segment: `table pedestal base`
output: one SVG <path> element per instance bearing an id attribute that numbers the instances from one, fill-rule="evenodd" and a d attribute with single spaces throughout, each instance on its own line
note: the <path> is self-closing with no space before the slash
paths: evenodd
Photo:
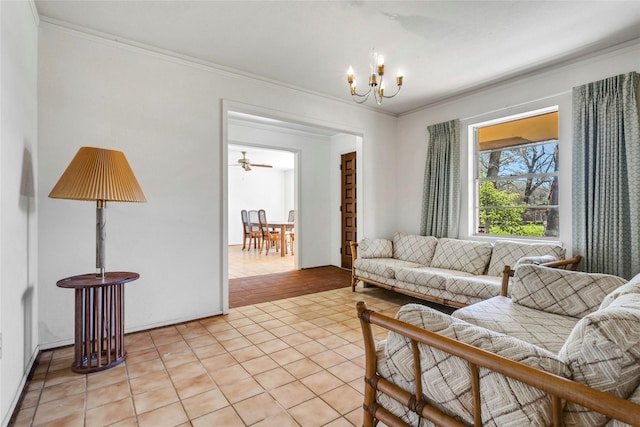
<path id="1" fill-rule="evenodd" d="M 57 282 L 58 287 L 75 289 L 75 326 L 74 361 L 71 367 L 72 371 L 84 374 L 104 370 L 122 363 L 127 356 L 124 343 L 124 284 L 140 278 L 137 273 L 125 272 L 107 272 L 104 277 L 89 274 L 70 277 Z"/>
<path id="2" fill-rule="evenodd" d="M 124 293 L 123 284 L 114 284 L 99 287 L 79 289 L 75 289 L 76 307 L 75 332 L 75 355 L 71 370 L 78 373 L 88 373 L 107 369 L 121 363 L 126 357 L 126 352 L 124 348 Z"/>

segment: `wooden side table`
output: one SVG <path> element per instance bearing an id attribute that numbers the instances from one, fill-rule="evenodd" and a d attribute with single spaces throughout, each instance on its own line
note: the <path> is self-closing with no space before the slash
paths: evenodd
<path id="1" fill-rule="evenodd" d="M 139 279 L 139 274 L 131 272 L 106 272 L 104 278 L 91 274 L 68 277 L 57 282 L 58 287 L 75 289 L 75 338 L 74 361 L 71 368 L 75 373 L 88 373 L 104 370 L 117 365 L 124 361 L 127 355 L 124 345 L 124 284 Z"/>

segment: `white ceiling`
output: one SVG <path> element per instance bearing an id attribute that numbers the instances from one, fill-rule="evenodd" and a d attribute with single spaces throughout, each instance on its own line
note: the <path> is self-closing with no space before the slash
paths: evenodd
<path id="1" fill-rule="evenodd" d="M 385 100 L 382 107 L 387 112 L 400 114 L 513 77 L 551 66 L 640 37 L 640 1 L 152 1 L 73 1 L 35 0 L 42 21 L 56 23 L 121 40 L 126 40 L 287 85 L 345 100 L 350 98 L 346 77 L 346 69 L 352 64 L 359 82 L 367 81 L 369 51 L 374 47 L 385 56 L 387 76 L 387 93 L 391 91 L 396 71 L 401 70 L 405 76 L 403 90 L 397 98 Z"/>

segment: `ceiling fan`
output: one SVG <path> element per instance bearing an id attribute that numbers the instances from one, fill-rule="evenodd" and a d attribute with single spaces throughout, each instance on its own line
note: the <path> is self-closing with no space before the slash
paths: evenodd
<path id="1" fill-rule="evenodd" d="M 246 151 L 241 151 L 242 155 L 242 158 L 237 161 L 237 165 L 242 167 L 245 171 L 252 171 L 251 166 L 256 167 L 261 167 L 270 168 L 274 167 L 272 165 L 262 164 L 257 164 L 251 163 L 249 159 L 246 156 Z"/>

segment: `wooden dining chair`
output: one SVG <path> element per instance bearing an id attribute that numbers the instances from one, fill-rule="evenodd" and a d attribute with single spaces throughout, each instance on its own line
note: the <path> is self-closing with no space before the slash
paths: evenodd
<path id="1" fill-rule="evenodd" d="M 249 241 L 249 247 L 251 244 L 251 228 L 249 222 L 248 212 L 245 210 L 241 210 L 241 216 L 243 228 L 243 243 L 242 250 L 245 250 L 246 246 L 247 240 Z"/>
<path id="2" fill-rule="evenodd" d="M 262 239 L 262 234 L 259 223 L 259 216 L 257 210 L 249 210 L 248 212 L 249 224 L 251 236 L 253 240 L 254 249 L 259 249 L 261 245 Z M 248 245 L 251 246 L 251 240 Z"/>
<path id="3" fill-rule="evenodd" d="M 294 255 L 294 246 L 295 234 L 293 229 L 292 228 L 287 230 L 286 234 L 288 238 L 286 239 L 289 245 L 291 252 L 292 255 Z M 290 210 L 288 214 L 288 222 L 294 222 L 295 220 L 295 210 Z"/>
<path id="4" fill-rule="evenodd" d="M 273 243 L 275 243 L 276 251 L 281 250 L 280 245 L 280 241 L 281 237 L 279 231 L 271 231 L 266 218 L 266 213 L 264 209 L 260 209 L 258 213 L 259 222 L 262 235 L 262 243 L 260 249 L 260 254 L 266 244 L 266 255 L 268 255 L 269 250 Z"/>

